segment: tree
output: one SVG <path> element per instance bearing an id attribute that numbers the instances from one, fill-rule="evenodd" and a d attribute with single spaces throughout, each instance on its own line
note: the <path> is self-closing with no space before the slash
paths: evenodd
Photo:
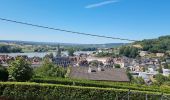
<path id="1" fill-rule="evenodd" d="M 74 50 L 75 49 L 71 48 L 69 49 L 68 50 L 68 55 L 70 56 L 74 56 Z"/>
<path id="2" fill-rule="evenodd" d="M 120 64 L 115 64 L 115 66 L 114 64 L 115 68 L 120 68 L 121 67 Z"/>
<path id="3" fill-rule="evenodd" d="M 0 65 L 0 81 L 7 81 L 8 79 L 8 74 L 9 76 L 7 69 Z"/>
<path id="4" fill-rule="evenodd" d="M 160 65 L 158 71 L 159 73 L 163 73 L 162 67 Z"/>
<path id="5" fill-rule="evenodd" d="M 0 52 L 3 53 L 8 53 L 13 52 L 14 53 L 18 52 L 22 52 L 22 49 L 18 47 L 6 45 L 2 45 L 1 47 L 0 45 Z"/>
<path id="6" fill-rule="evenodd" d="M 146 83 L 145 82 L 143 78 L 141 77 L 138 77 L 134 78 L 134 83 L 142 85 Z"/>
<path id="7" fill-rule="evenodd" d="M 8 69 L 9 73 L 9 78 L 13 79 L 11 80 L 22 81 L 27 81 L 31 79 L 33 74 L 33 70 L 30 65 L 26 60 L 22 58 L 19 58 L 15 60 L 11 62 L 11 63 Z"/>
<path id="8" fill-rule="evenodd" d="M 128 71 L 126 71 L 126 73 L 130 81 L 134 80 L 133 79 L 133 78 L 132 74 Z"/>
<path id="9" fill-rule="evenodd" d="M 139 55 L 138 48 L 134 47 L 126 46 L 124 46 L 120 48 L 119 53 L 120 55 L 132 58 L 135 58 Z"/>
<path id="10" fill-rule="evenodd" d="M 170 65 L 169 67 L 168 63 L 165 63 L 164 65 L 164 69 L 170 69 Z"/>
<path id="11" fill-rule="evenodd" d="M 155 78 L 159 85 L 160 85 L 169 79 L 166 78 L 166 77 L 161 74 L 157 74 L 156 76 L 155 74 Z"/>
<path id="12" fill-rule="evenodd" d="M 89 62 L 90 66 L 94 67 L 98 67 L 99 63 L 99 61 L 98 60 L 94 60 Z"/>
<path id="13" fill-rule="evenodd" d="M 63 77 L 64 78 L 67 71 L 66 69 L 62 67 L 56 66 L 51 62 L 50 63 L 49 59 L 44 59 L 44 61 L 43 65 L 36 69 L 35 72 L 36 76 L 41 77 Z"/>

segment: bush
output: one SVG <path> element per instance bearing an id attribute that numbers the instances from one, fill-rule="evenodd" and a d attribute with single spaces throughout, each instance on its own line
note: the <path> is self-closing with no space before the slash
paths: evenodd
<path id="1" fill-rule="evenodd" d="M 18 59 L 12 62 L 11 63 L 8 69 L 9 73 L 9 78 L 11 78 L 11 80 L 22 81 L 27 81 L 32 78 L 33 72 L 33 71 L 30 65 L 27 61 L 22 58 L 18 58 Z"/>
<path id="2" fill-rule="evenodd" d="M 93 87 L 108 88 L 126 89 L 136 90 L 143 91 L 161 92 L 166 93 L 170 93 L 170 87 L 168 88 L 166 87 L 165 91 L 164 89 L 160 89 L 160 87 L 154 86 L 149 86 L 134 84 L 119 82 L 108 82 L 98 81 L 82 80 L 71 79 L 57 78 L 51 78 L 53 79 L 47 78 L 35 78 L 31 80 L 31 82 L 44 83 L 58 84 L 69 85 L 82 86 Z"/>
<path id="3" fill-rule="evenodd" d="M 7 81 L 8 79 L 8 74 L 9 76 L 7 69 L 0 65 L 0 81 Z"/>
<path id="4" fill-rule="evenodd" d="M 3 97 L 7 98 L 11 98 L 14 100 L 55 100 L 113 100 L 116 98 L 119 100 L 124 99 L 121 97 L 127 98 L 126 93 L 127 95 L 128 90 L 126 89 L 103 88 L 89 87 L 70 86 L 60 85 L 45 84 L 27 83 L 15 83 L 3 82 L 5 83 L 0 82 L 0 96 Z M 138 91 L 131 91 L 130 98 L 132 100 L 137 100 L 135 99 L 141 100 L 145 100 L 146 93 L 148 96 L 148 100 L 156 100 L 160 99 L 161 96 L 160 93 L 156 92 L 150 92 L 142 91 L 144 92 Z M 169 96 L 168 94 L 167 96 Z"/>
<path id="5" fill-rule="evenodd" d="M 162 74 L 159 74 L 155 75 L 155 78 L 159 85 L 163 84 L 164 82 L 168 81 L 168 78 L 162 75 Z"/>
<path id="6" fill-rule="evenodd" d="M 120 68 L 121 67 L 120 64 L 114 64 L 115 68 Z"/>
<path id="7" fill-rule="evenodd" d="M 53 63 L 48 60 L 50 59 L 45 59 L 44 62 L 44 64 L 38 68 L 36 69 L 35 70 L 35 75 L 39 77 L 60 77 L 64 78 L 66 73 L 67 73 L 67 69 L 65 69 L 65 68 L 54 65 Z"/>

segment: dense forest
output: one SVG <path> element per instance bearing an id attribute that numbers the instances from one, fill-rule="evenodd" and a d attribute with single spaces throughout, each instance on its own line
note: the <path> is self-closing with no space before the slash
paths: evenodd
<path id="1" fill-rule="evenodd" d="M 170 35 L 166 36 L 162 36 L 156 39 L 147 39 L 133 43 L 135 44 L 139 44 L 143 47 L 142 50 L 147 51 L 154 53 L 159 53 L 157 52 L 161 53 L 165 53 L 165 52 L 170 50 Z"/>

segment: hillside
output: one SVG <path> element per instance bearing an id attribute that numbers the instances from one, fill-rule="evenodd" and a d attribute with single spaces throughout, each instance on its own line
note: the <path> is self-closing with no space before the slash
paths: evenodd
<path id="1" fill-rule="evenodd" d="M 142 50 L 147 51 L 149 51 L 153 53 L 156 53 L 161 52 L 159 53 L 163 52 L 162 53 L 169 51 L 170 51 L 170 35 L 166 36 L 162 36 L 155 39 L 147 39 L 140 41 L 134 42 L 133 45 L 141 45 L 142 46 Z"/>

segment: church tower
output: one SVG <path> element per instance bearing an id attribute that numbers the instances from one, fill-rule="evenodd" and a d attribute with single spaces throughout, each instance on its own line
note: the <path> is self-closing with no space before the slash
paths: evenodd
<path id="1" fill-rule="evenodd" d="M 59 43 L 56 50 L 56 55 L 57 57 L 61 57 L 61 51 Z"/>

